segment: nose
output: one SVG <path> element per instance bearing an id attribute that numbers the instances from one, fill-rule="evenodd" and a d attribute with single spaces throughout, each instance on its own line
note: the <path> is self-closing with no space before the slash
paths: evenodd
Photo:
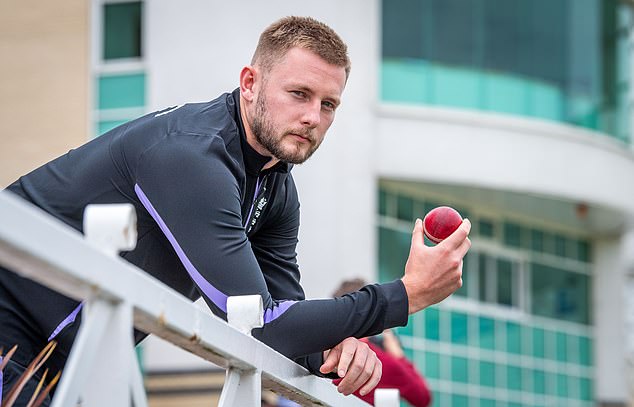
<path id="1" fill-rule="evenodd" d="M 307 104 L 301 120 L 302 120 L 302 124 L 308 127 L 313 128 L 317 127 L 319 125 L 321 118 L 321 102 L 316 102 L 318 103 L 313 103 Z"/>

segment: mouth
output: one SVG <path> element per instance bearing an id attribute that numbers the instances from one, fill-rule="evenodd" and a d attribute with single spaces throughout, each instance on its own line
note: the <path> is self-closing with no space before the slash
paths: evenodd
<path id="1" fill-rule="evenodd" d="M 293 137 L 296 140 L 303 143 L 310 143 L 312 142 L 310 136 L 307 136 L 299 134 L 293 133 L 288 134 Z"/>

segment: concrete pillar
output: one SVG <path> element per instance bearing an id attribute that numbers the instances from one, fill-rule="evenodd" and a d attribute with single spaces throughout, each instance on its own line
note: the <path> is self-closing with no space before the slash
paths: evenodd
<path id="1" fill-rule="evenodd" d="M 611 238 L 606 237 L 599 239 L 595 242 L 593 279 L 594 283 L 593 301 L 595 334 L 594 351 L 595 371 L 595 400 L 599 403 L 616 403 L 624 406 L 628 396 L 626 376 L 625 349 L 625 296 L 623 292 L 625 285 L 625 275 L 622 251 L 624 235 Z"/>
<path id="2" fill-rule="evenodd" d="M 628 228 L 624 234 L 622 240 L 621 249 L 624 274 L 623 296 L 624 300 L 625 344 L 626 384 L 628 392 L 628 402 L 630 407 L 634 407 L 634 214 L 628 222 Z"/>

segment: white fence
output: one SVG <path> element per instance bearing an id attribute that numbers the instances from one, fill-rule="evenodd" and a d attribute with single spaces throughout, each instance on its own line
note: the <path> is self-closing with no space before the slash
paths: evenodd
<path id="1" fill-rule="evenodd" d="M 146 394 L 134 350 L 132 326 L 156 335 L 228 370 L 220 402 L 222 406 L 260 407 L 261 388 L 270 389 L 303 405 L 359 407 L 368 405 L 354 397 L 343 397 L 328 380 L 309 375 L 308 371 L 267 346 L 216 317 L 201 310 L 186 298 L 115 255 L 117 242 L 102 235 L 99 245 L 88 241 L 78 232 L 7 192 L 0 190 L 0 264 L 72 298 L 85 302 L 82 312 L 82 323 L 53 401 L 53 407 L 75 406 L 81 398 L 83 407 L 102 406 L 147 406 Z M 398 406 L 398 393 L 388 392 L 381 394 L 377 392 L 377 405 Z M 124 241 L 132 239 L 126 234 Z"/>

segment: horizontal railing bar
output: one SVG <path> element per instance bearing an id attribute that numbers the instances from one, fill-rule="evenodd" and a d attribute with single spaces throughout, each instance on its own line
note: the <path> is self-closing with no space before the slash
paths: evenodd
<path id="1" fill-rule="evenodd" d="M 239 332 L 221 319 L 198 308 L 188 299 L 129 263 L 117 257 L 108 256 L 84 240 L 80 233 L 10 193 L 0 190 L 0 264 L 74 299 L 81 300 L 92 297 L 99 297 L 113 302 L 126 301 L 134 307 L 134 325 L 142 331 L 155 334 L 168 341 L 224 368 L 231 366 L 242 370 L 257 369 L 262 371 L 264 388 L 281 391 L 296 401 L 318 405 L 368 406 L 358 398 L 341 396 L 329 381 L 310 375 L 308 371 L 264 344 Z"/>

